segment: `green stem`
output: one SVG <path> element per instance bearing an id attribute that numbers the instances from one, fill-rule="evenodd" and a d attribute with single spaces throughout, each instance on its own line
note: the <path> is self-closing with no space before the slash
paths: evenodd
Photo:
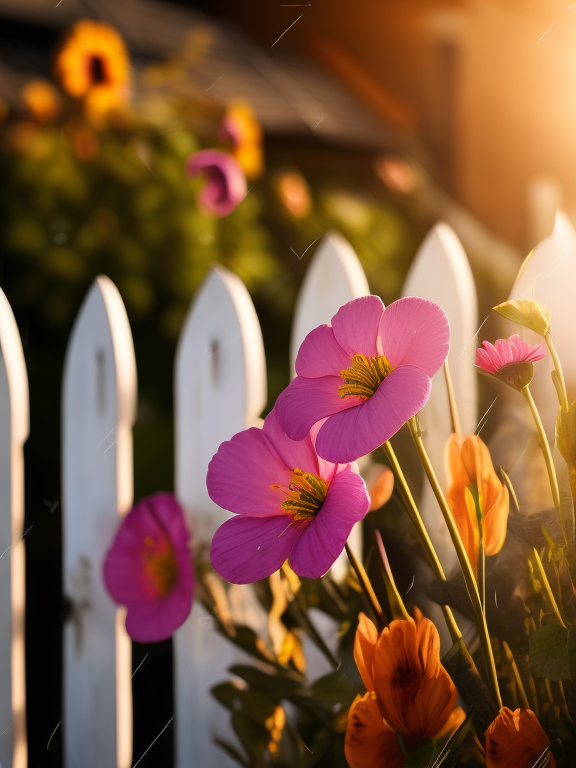
<path id="1" fill-rule="evenodd" d="M 568 413 L 569 406 L 566 386 L 561 364 L 560 360 L 553 342 L 550 331 L 549 331 L 544 335 L 544 339 L 547 345 L 554 364 L 555 369 L 559 380 L 561 389 L 559 393 L 560 404 L 564 411 Z"/>
<path id="2" fill-rule="evenodd" d="M 559 488 L 554 463 L 552 457 L 548 440 L 538 411 L 528 384 L 521 389 L 521 393 L 527 402 L 533 417 L 536 427 L 548 475 L 554 505 L 556 509 L 559 519 L 564 543 L 566 543 L 567 539 L 561 512 Z"/>
<path id="3" fill-rule="evenodd" d="M 355 556 L 348 543 L 345 544 L 345 549 L 351 565 L 357 576 L 363 592 L 371 608 L 376 620 L 379 630 L 383 629 L 386 623 L 383 617 L 383 612 L 373 588 L 368 576 L 362 564 Z"/>
<path id="4" fill-rule="evenodd" d="M 553 611 L 558 621 L 563 628 L 567 629 L 559 610 L 541 560 L 538 552 L 535 547 L 533 550 L 539 574 L 540 580 L 542 584 L 546 595 L 551 605 Z"/>
<path id="5" fill-rule="evenodd" d="M 502 705 L 493 653 L 490 641 L 485 615 L 482 608 L 477 584 L 457 527 L 440 485 L 438 481 L 422 440 L 421 433 L 415 418 L 411 418 L 408 423 L 417 451 L 433 491 L 436 497 L 453 542 L 468 592 L 475 614 L 477 626 L 489 676 L 490 688 L 497 706 L 500 710 Z"/>
<path id="6" fill-rule="evenodd" d="M 446 577 L 442 566 L 425 526 L 392 446 L 389 441 L 383 444 L 383 449 L 387 457 L 398 484 L 401 497 L 416 531 L 429 562 L 434 572 L 439 579 L 446 582 Z M 459 643 L 462 639 L 462 635 L 451 610 L 449 606 L 441 606 L 448 629 L 453 643 Z"/>
<path id="7" fill-rule="evenodd" d="M 443 366 L 451 417 L 453 432 L 460 435 L 462 431 L 455 396 L 452 380 L 448 364 L 448 360 L 446 359 Z"/>

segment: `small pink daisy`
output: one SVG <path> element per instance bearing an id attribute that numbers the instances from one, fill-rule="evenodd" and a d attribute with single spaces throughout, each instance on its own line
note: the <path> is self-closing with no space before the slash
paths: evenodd
<path id="1" fill-rule="evenodd" d="M 207 477 L 208 492 L 214 503 L 236 514 L 221 526 L 213 537 L 210 556 L 213 568 L 227 581 L 240 584 L 251 583 L 270 576 L 289 558 L 291 568 L 301 577 L 318 578 L 326 573 L 342 551 L 353 525 L 365 516 L 370 505 L 370 497 L 355 464 L 335 464 L 325 461 L 317 455 L 315 448 L 315 430 L 299 442 L 292 441 L 285 435 L 278 422 L 276 412 L 272 411 L 266 419 L 262 429 L 251 428 L 237 434 L 229 441 L 222 443 L 209 465 Z"/>
<path id="2" fill-rule="evenodd" d="M 531 382 L 533 374 L 533 367 L 532 363 L 545 357 L 545 350 L 541 344 L 533 346 L 524 341 L 519 335 L 513 335 L 508 340 L 498 339 L 494 345 L 487 341 L 482 342 L 482 347 L 477 349 L 476 360 L 476 365 L 485 373 L 493 375 L 512 387 L 519 390 Z"/>
<path id="3" fill-rule="evenodd" d="M 237 160 L 231 155 L 218 150 L 207 149 L 196 152 L 189 157 L 186 164 L 186 171 L 189 177 L 193 178 L 202 173 L 206 178 L 206 183 L 198 197 L 198 203 L 205 212 L 220 217 L 226 216 L 233 211 L 244 198 L 247 192 L 246 178 Z"/>
<path id="4" fill-rule="evenodd" d="M 326 418 L 318 433 L 316 447 L 320 456 L 331 462 L 353 461 L 377 448 L 392 437 L 404 423 L 422 409 L 429 397 L 432 377 L 442 365 L 448 353 L 450 332 L 447 317 L 440 307 L 428 300 L 416 297 L 403 298 L 385 308 L 379 297 L 372 295 L 354 300 L 343 306 L 331 320 L 331 325 L 322 325 L 309 333 L 300 347 L 296 362 L 297 376 L 278 398 L 276 405 L 279 423 L 292 440 L 302 440 L 314 424 Z"/>
<path id="5" fill-rule="evenodd" d="M 139 642 L 156 642 L 169 638 L 176 629 L 183 624 L 190 612 L 194 588 L 194 580 L 190 547 L 190 534 L 187 528 L 181 506 L 171 494 L 160 493 L 138 502 L 122 520 L 114 541 L 106 556 L 103 572 L 106 588 L 114 601 L 127 607 L 126 628 L 131 638 Z"/>

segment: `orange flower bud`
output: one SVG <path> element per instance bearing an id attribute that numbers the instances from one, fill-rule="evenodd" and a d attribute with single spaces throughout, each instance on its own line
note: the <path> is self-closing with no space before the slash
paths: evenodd
<path id="1" fill-rule="evenodd" d="M 488 728 L 485 735 L 486 767 L 491 768 L 530 768 L 550 744 L 550 740 L 546 735 L 535 714 L 529 709 L 512 711 L 504 706 L 498 715 Z M 551 753 L 548 759 L 547 768 L 555 768 L 556 764 Z"/>

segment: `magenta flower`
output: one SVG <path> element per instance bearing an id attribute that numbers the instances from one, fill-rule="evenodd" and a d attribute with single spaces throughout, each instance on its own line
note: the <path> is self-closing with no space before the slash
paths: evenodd
<path id="1" fill-rule="evenodd" d="M 201 208 L 208 213 L 221 217 L 225 216 L 232 212 L 244 198 L 247 192 L 246 180 L 238 161 L 229 154 L 218 150 L 207 149 L 196 152 L 189 157 L 186 164 L 186 172 L 192 179 L 202 172 L 206 178 L 206 183 L 198 197 L 198 201 Z"/>
<path id="2" fill-rule="evenodd" d="M 328 416 L 319 431 L 315 446 L 319 455 L 331 462 L 348 462 L 368 453 L 389 439 L 402 425 L 425 405 L 430 394 L 431 378 L 444 362 L 449 349 L 449 326 L 445 313 L 434 302 L 415 297 L 400 299 L 385 308 L 378 296 L 366 296 L 347 303 L 332 317 L 331 325 L 322 325 L 309 333 L 300 347 L 296 361 L 297 376 L 279 397 L 276 406 L 279 422 L 290 438 L 301 441 L 313 425 Z"/>
<path id="3" fill-rule="evenodd" d="M 208 492 L 213 501 L 237 515 L 220 526 L 213 538 L 210 555 L 213 568 L 227 581 L 240 584 L 249 583 L 268 577 L 288 559 L 293 570 L 302 577 L 318 578 L 327 572 L 343 549 L 353 525 L 365 516 L 370 504 L 370 497 L 355 465 L 328 463 L 318 456 L 314 447 L 315 433 L 311 433 L 299 442 L 292 441 L 283 433 L 274 410 L 266 419 L 262 429 L 251 428 L 237 434 L 229 441 L 222 443 L 209 465 L 207 477 Z"/>
<path id="4" fill-rule="evenodd" d="M 498 339 L 493 346 L 489 341 L 484 341 L 481 348 L 477 348 L 476 364 L 483 372 L 494 376 L 515 389 L 520 390 L 529 384 L 533 375 L 533 367 L 532 363 L 545 357 L 545 350 L 541 344 L 533 346 L 524 341 L 519 335 L 513 335 L 508 340 Z"/>
<path id="5" fill-rule="evenodd" d="M 190 547 L 190 535 L 185 522 L 182 508 L 172 494 L 160 493 L 138 502 L 122 520 L 114 541 L 106 556 L 103 572 L 106 588 L 114 601 L 127 607 L 126 628 L 131 638 L 139 642 L 156 642 L 169 638 L 176 629 L 183 624 L 190 612 L 194 588 L 194 580 Z"/>

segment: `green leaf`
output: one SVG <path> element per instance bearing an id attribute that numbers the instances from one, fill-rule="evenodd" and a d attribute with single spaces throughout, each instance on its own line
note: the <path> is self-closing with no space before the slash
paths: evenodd
<path id="1" fill-rule="evenodd" d="M 536 676 L 551 680 L 562 681 L 571 679 L 568 646 L 568 630 L 556 622 L 539 627 L 529 638 L 529 652 L 531 669 Z"/>
<path id="2" fill-rule="evenodd" d="M 434 744 L 431 740 L 427 740 L 425 743 L 409 754 L 408 760 L 406 764 L 406 768 L 428 768 L 431 764 L 434 758 L 435 753 Z"/>
<path id="3" fill-rule="evenodd" d="M 232 709 L 236 700 L 241 692 L 239 688 L 230 682 L 225 682 L 212 687 L 211 693 L 218 702 L 228 709 Z"/>
<path id="4" fill-rule="evenodd" d="M 234 665 L 227 670 L 232 674 L 247 682 L 252 689 L 260 690 L 272 695 L 275 700 L 279 701 L 283 698 L 300 690 L 302 683 L 295 675 L 284 674 L 279 671 L 275 671 L 267 672 L 261 669 L 246 665 Z"/>
<path id="5" fill-rule="evenodd" d="M 314 700 L 330 708 L 338 704 L 349 706 L 360 691 L 360 687 L 351 683 L 341 670 L 336 670 L 316 680 L 310 687 L 310 694 Z"/>
<path id="6" fill-rule="evenodd" d="M 218 745 L 226 754 L 245 768 L 250 768 L 250 764 L 235 746 L 219 738 L 215 738 L 214 743 Z"/>

